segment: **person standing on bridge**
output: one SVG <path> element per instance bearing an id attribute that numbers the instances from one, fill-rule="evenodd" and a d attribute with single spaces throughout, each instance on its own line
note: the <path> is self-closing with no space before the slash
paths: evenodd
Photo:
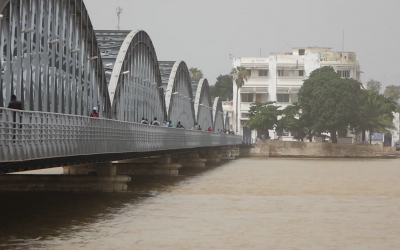
<path id="1" fill-rule="evenodd" d="M 11 102 L 10 100 L 8 107 L 6 108 L 20 110 L 24 110 L 22 103 L 19 101 L 17 99 L 16 95 L 12 95 L 11 98 Z M 13 111 L 13 140 L 15 140 L 16 135 L 16 128 L 15 130 L 17 123 L 16 118 L 17 112 Z M 19 128 L 22 128 L 22 125 L 19 125 Z M 20 115 L 20 120 L 21 122 L 22 118 Z"/>
<path id="2" fill-rule="evenodd" d="M 17 99 L 16 95 L 12 95 L 11 97 L 11 101 L 9 103 L 8 108 L 10 109 L 23 110 L 23 106 L 21 102 L 17 100 Z"/>
<path id="3" fill-rule="evenodd" d="M 99 118 L 99 113 L 96 111 L 98 111 L 97 107 L 93 107 L 92 114 L 91 112 L 90 117 L 97 118 Z"/>

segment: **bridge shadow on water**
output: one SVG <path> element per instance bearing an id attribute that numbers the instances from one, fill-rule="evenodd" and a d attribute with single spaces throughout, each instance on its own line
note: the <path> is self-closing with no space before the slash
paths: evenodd
<path id="1" fill-rule="evenodd" d="M 0 193 L 0 249 L 11 249 L 9 248 L 29 249 L 29 242 L 44 240 L 87 226 L 99 219 L 111 218 L 116 213 L 127 205 L 138 204 L 145 199 L 149 197 L 153 197 L 167 189 L 198 176 L 215 169 L 225 163 L 221 163 L 203 168 L 188 168 L 180 169 L 179 176 L 133 176 L 131 181 L 128 185 L 128 191 L 121 193 L 93 193 L 47 192 Z"/>

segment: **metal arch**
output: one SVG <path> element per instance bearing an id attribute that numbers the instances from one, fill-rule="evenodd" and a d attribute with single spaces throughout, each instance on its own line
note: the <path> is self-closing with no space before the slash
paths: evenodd
<path id="1" fill-rule="evenodd" d="M 225 120 L 224 124 L 225 126 L 225 130 L 230 130 L 230 121 L 229 112 L 227 112 L 223 115 L 225 116 Z"/>
<path id="2" fill-rule="evenodd" d="M 222 104 L 221 99 L 218 97 L 216 97 L 213 104 L 213 112 L 214 122 L 213 131 L 217 133 L 223 131 L 224 127 L 224 116 Z"/>
<path id="3" fill-rule="evenodd" d="M 2 0 L 0 7 L 3 18 L 0 22 L 0 65 L 1 69 L 0 92 L 0 107 L 6 106 L 10 99 L 11 94 L 16 94 L 18 99 L 22 101 L 26 110 L 42 111 L 80 115 L 88 115 L 94 106 L 98 106 L 101 117 L 109 117 L 111 108 L 104 71 L 102 65 L 99 51 L 90 19 L 84 3 L 80 0 L 71 1 L 59 0 L 20 0 L 6 1 Z"/>
<path id="4" fill-rule="evenodd" d="M 167 109 L 168 120 L 170 120 L 176 125 L 180 121 L 185 128 L 190 128 L 194 126 L 195 120 L 195 114 L 193 102 L 194 102 L 190 75 L 186 63 L 182 61 L 176 61 L 172 67 L 165 96 L 165 101 Z"/>
<path id="5" fill-rule="evenodd" d="M 140 122 L 142 117 L 149 119 L 156 117 L 160 120 L 165 120 L 165 111 L 164 94 L 156 53 L 154 47 L 150 38 L 146 32 L 142 30 L 137 30 L 129 33 L 126 37 L 121 46 L 112 71 L 108 88 L 111 99 L 113 118 L 124 121 L 136 122 Z"/>
<path id="6" fill-rule="evenodd" d="M 201 78 L 198 84 L 195 99 L 194 105 L 196 121 L 203 129 L 208 129 L 209 127 L 213 128 L 213 118 L 211 98 L 209 92 L 209 85 L 207 79 L 203 78 Z"/>

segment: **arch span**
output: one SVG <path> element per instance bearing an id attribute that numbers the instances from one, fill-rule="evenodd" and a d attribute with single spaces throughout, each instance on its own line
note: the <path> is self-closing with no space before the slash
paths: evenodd
<path id="1" fill-rule="evenodd" d="M 209 85 L 207 79 L 203 78 L 199 81 L 197 88 L 195 100 L 194 105 L 196 121 L 203 129 L 207 129 L 209 127 L 213 128 L 213 120 L 212 105 L 211 98 L 209 92 Z"/>
<path id="2" fill-rule="evenodd" d="M 167 89 L 165 95 L 165 101 L 167 109 L 168 120 L 170 120 L 176 125 L 180 121 L 185 128 L 190 128 L 194 126 L 195 120 L 194 101 L 192 89 L 190 75 L 186 63 L 182 61 L 176 61 L 173 66 L 171 72 L 168 83 Z"/>
<path id="3" fill-rule="evenodd" d="M 106 81 L 100 53 L 95 36 L 92 24 L 85 6 L 82 0 L 69 1 L 57 0 L 23 0 L 17 1 L 1 0 L 0 13 L 4 16 L 0 23 L 0 65 L 1 69 L 0 92 L 0 107 L 6 106 L 10 99 L 11 94 L 15 94 L 23 102 L 25 110 L 40 111 L 79 115 L 88 115 L 94 106 L 99 106 L 100 116 L 105 117 L 110 117 L 111 104 L 110 104 Z"/>
<path id="4" fill-rule="evenodd" d="M 214 122 L 213 131 L 217 133 L 219 132 L 217 131 L 223 131 L 224 127 L 224 116 L 222 104 L 220 97 L 216 97 L 213 104 L 213 117 Z"/>
<path id="5" fill-rule="evenodd" d="M 112 106 L 113 118 L 120 120 L 134 122 L 140 122 L 142 117 L 148 118 L 149 120 L 155 117 L 160 120 L 165 120 L 165 110 L 163 88 L 156 53 L 152 41 L 146 32 L 142 30 L 137 30 L 129 33 L 126 37 L 119 50 L 112 72 L 108 88 Z"/>

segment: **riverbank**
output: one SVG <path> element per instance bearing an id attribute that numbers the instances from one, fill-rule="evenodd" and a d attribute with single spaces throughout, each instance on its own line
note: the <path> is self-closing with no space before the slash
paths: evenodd
<path id="1" fill-rule="evenodd" d="M 369 146 L 364 146 L 348 144 L 319 143 L 317 142 L 313 143 L 303 142 L 288 142 L 276 140 L 267 140 L 264 142 L 258 142 L 255 147 L 250 149 L 249 152 L 241 152 L 241 156 L 258 157 L 278 157 L 301 158 L 400 158 L 400 152 L 396 152 L 395 147 Z"/>

